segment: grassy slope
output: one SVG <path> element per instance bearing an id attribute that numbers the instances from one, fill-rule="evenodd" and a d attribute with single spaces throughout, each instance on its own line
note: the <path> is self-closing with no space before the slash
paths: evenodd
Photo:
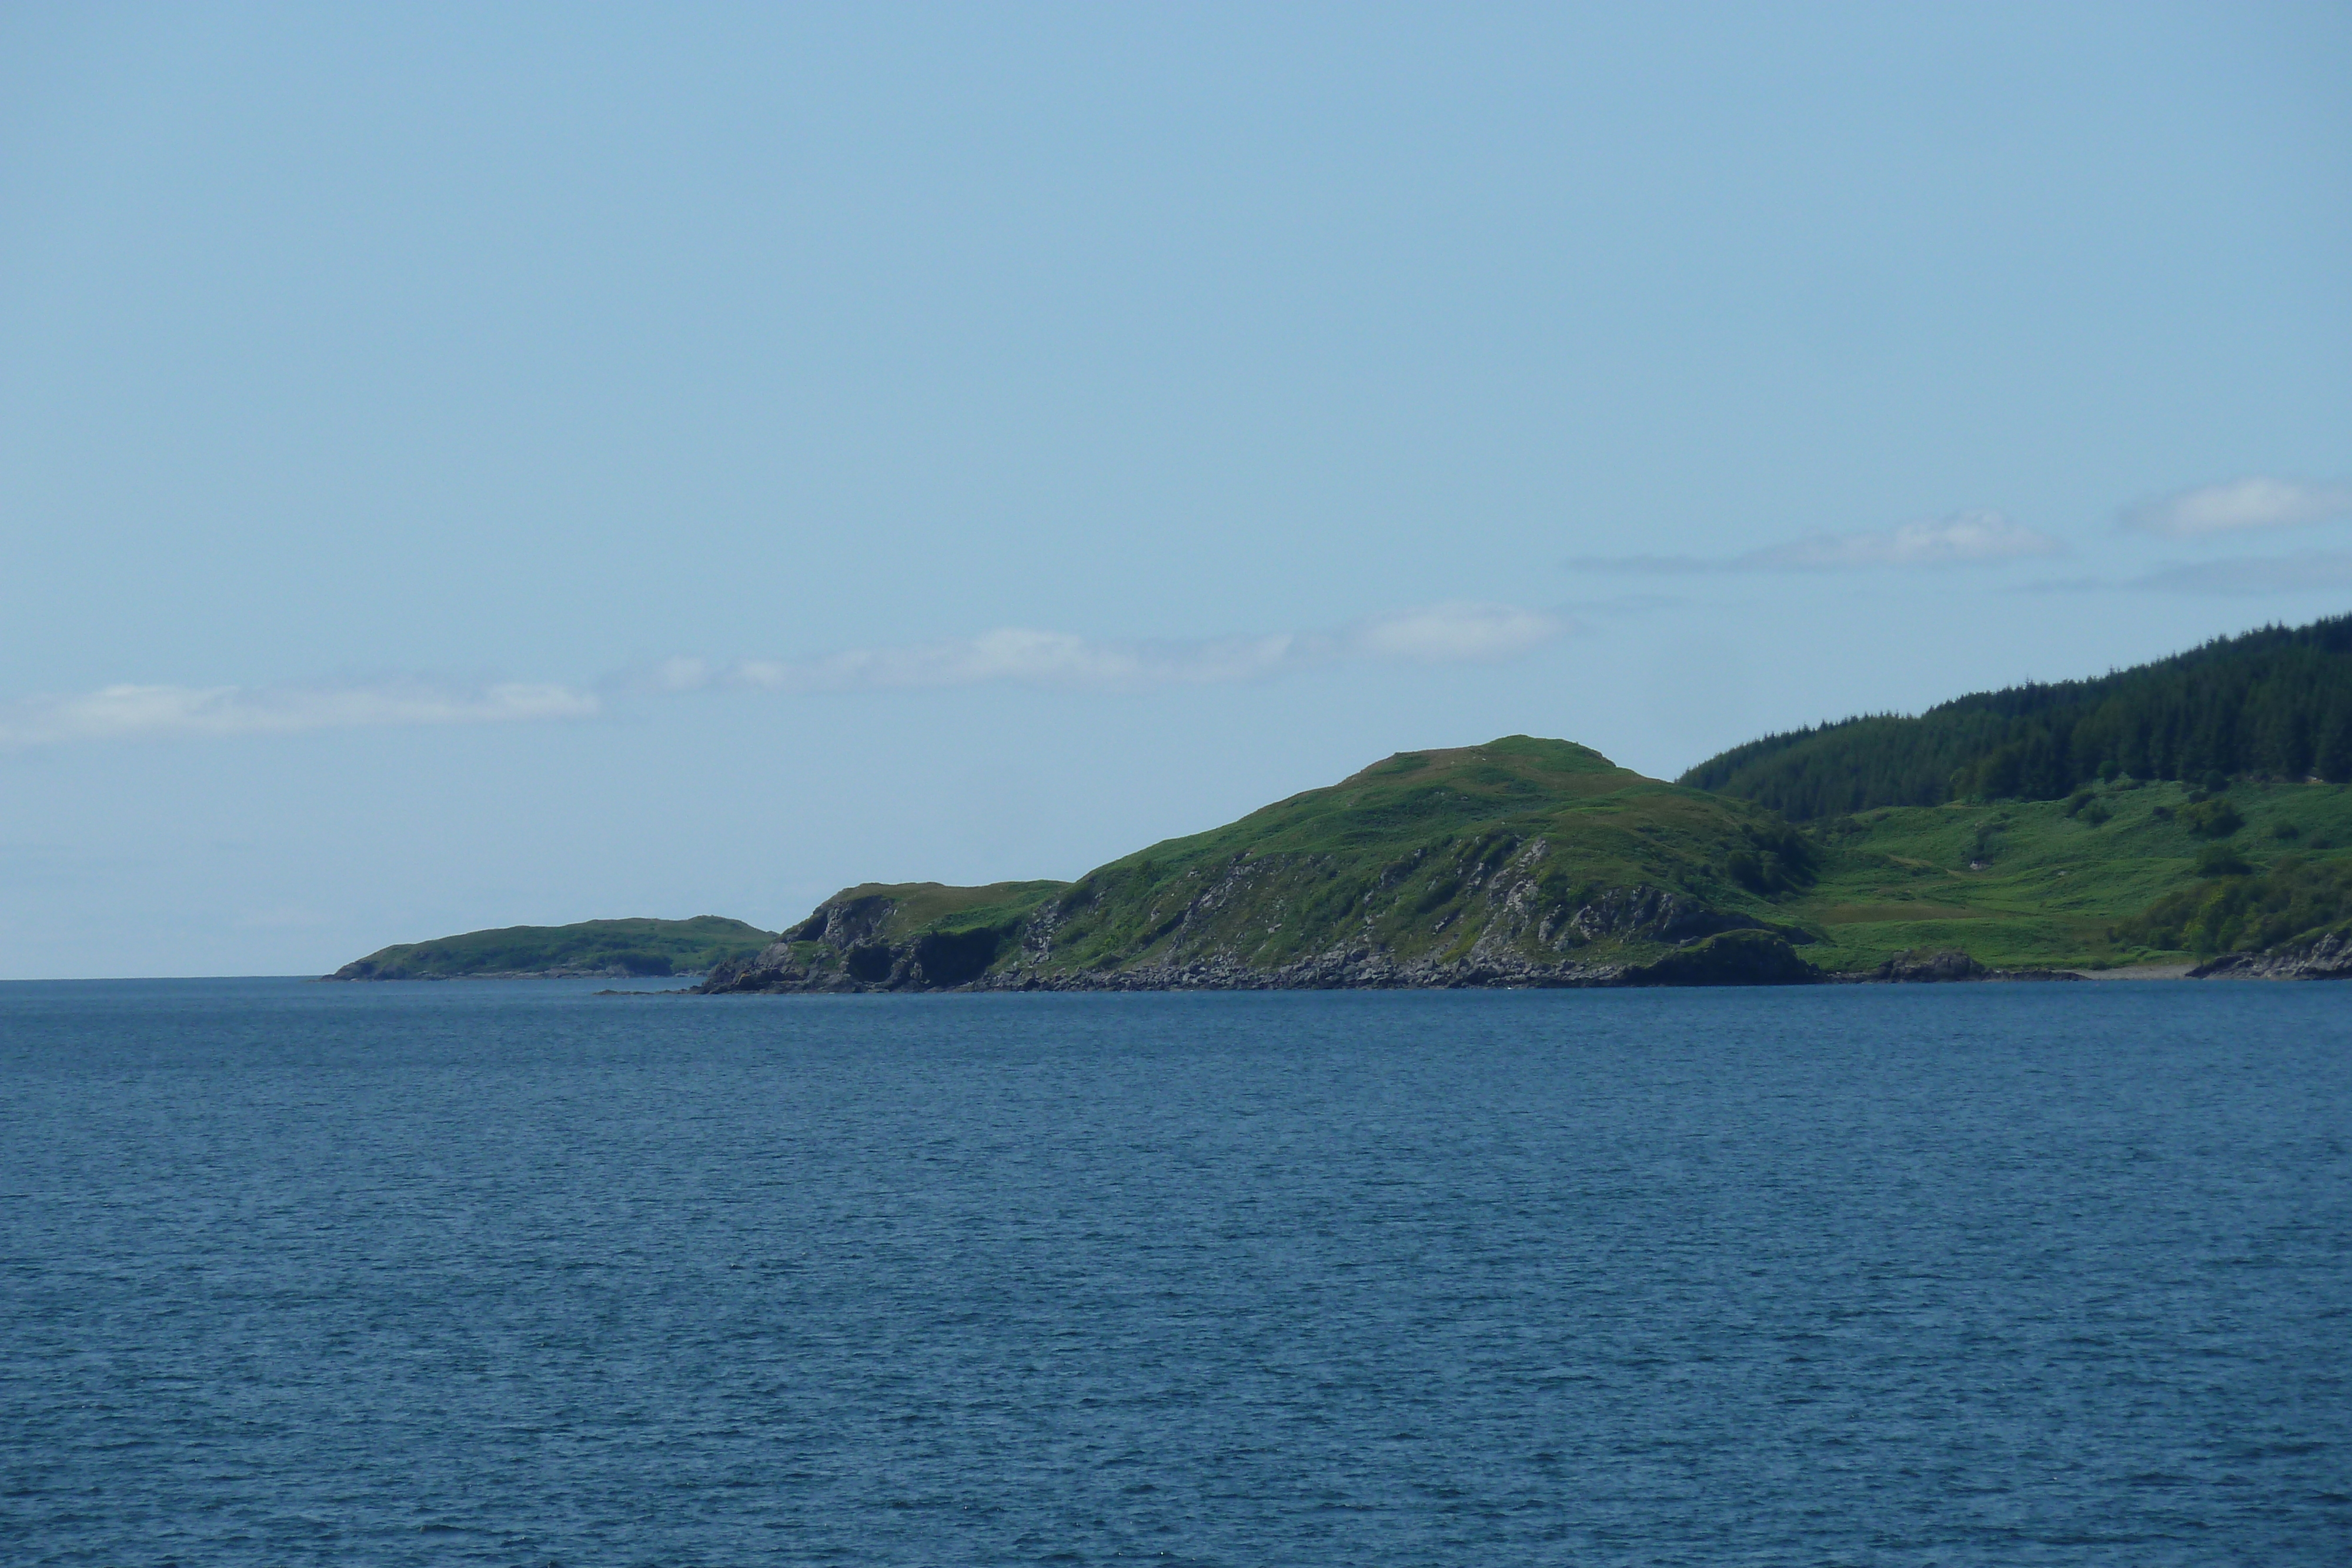
<path id="1" fill-rule="evenodd" d="M 2177 784 L 2101 789 L 2096 798 L 2113 818 L 2095 826 L 2084 812 L 2069 818 L 2064 801 L 1883 809 L 1817 825 L 1829 850 L 1816 885 L 1776 902 L 1782 917 L 1802 924 L 1824 939 L 1805 956 L 1826 968 L 1864 969 L 1903 949 L 1957 947 L 1997 967 L 2084 967 L 2189 958 L 2190 954 L 2143 947 L 2111 933 L 2167 894 L 2195 884 L 2194 861 L 2207 842 L 2179 821 L 2189 794 Z M 2337 785 L 2240 785 L 2227 792 L 2247 824 L 2225 841 L 2259 871 L 2292 853 L 2330 862 L 2352 849 L 2352 795 Z M 1969 871 L 1980 827 L 1998 834 L 1986 869 Z M 2298 830 L 2293 841 L 2272 836 L 2280 823 Z M 2156 816 L 2160 806 L 2176 813 L 2168 821 Z"/>
<path id="2" fill-rule="evenodd" d="M 1055 880 L 1001 883 L 970 887 L 927 883 L 901 884 L 862 884 L 836 894 L 827 904 L 880 896 L 891 900 L 895 908 L 877 934 L 887 940 L 901 940 L 923 931 L 960 932 L 1015 923 L 1068 884 Z"/>
<path id="3" fill-rule="evenodd" d="M 1530 871 L 1538 892 L 1525 912 L 1523 944 L 1547 914 L 1559 917 L 1609 889 L 1644 885 L 1685 893 L 1719 908 L 1769 917 L 1769 905 L 1726 876 L 1727 857 L 1786 833 L 1775 818 L 1754 807 L 1639 776 L 1574 743 L 1511 736 L 1482 747 L 1397 755 L 1331 787 L 1296 795 L 1209 832 L 1161 842 L 1090 873 L 1063 894 L 1048 967 L 1094 969 L 1228 956 L 1267 968 L 1349 942 L 1387 951 L 1402 960 L 1463 958 L 1497 923 L 1488 887 L 1507 866 Z M 1539 859 L 1523 860 L 1540 838 L 1548 847 Z"/>
<path id="4" fill-rule="evenodd" d="M 457 977 L 472 975 L 576 970 L 593 972 L 619 967 L 635 975 L 698 972 L 723 959 L 761 949 L 772 937 L 740 920 L 701 915 L 687 920 L 636 918 L 587 921 L 557 927 L 520 926 L 480 931 L 419 943 L 389 946 L 338 971 L 336 977 L 384 979 Z"/>

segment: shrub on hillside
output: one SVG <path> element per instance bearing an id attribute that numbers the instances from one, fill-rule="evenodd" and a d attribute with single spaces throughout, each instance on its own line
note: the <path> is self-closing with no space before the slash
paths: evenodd
<path id="1" fill-rule="evenodd" d="M 2231 846 L 2221 842 L 2204 846 L 2195 861 L 2195 873 L 2201 878 L 2208 878 L 2248 875 L 2253 869 Z"/>
<path id="2" fill-rule="evenodd" d="M 2168 895 L 2117 929 L 2121 939 L 2158 948 L 2210 954 L 2262 949 L 2352 919 L 2352 861 L 2306 862 L 2298 857 L 2283 861 L 2267 874 L 2215 876 Z"/>
<path id="3" fill-rule="evenodd" d="M 2178 814 L 2183 825 L 2200 836 L 2211 838 L 2225 838 L 2234 833 L 2244 825 L 2244 820 L 2227 796 L 2217 796 L 2183 808 Z"/>

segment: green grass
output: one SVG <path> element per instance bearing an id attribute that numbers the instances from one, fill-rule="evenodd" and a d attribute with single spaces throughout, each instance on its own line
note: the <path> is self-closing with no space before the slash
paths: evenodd
<path id="1" fill-rule="evenodd" d="M 827 905 L 875 898 L 886 899 L 891 906 L 887 917 L 876 929 L 876 935 L 885 940 L 903 940 L 923 931 L 963 932 L 1016 923 L 1068 884 L 1055 880 L 1000 883 L 970 887 L 928 883 L 898 884 L 862 884 L 843 891 L 825 902 Z"/>
<path id="2" fill-rule="evenodd" d="M 772 936 L 741 922 L 715 915 L 682 920 L 632 918 L 588 921 L 557 927 L 520 926 L 479 931 L 419 943 L 389 946 L 341 968 L 331 977 L 348 979 L 449 978 L 482 975 L 568 972 L 656 976 L 705 971 L 724 959 L 759 951 Z"/>
<path id="3" fill-rule="evenodd" d="M 1819 881 L 1801 893 L 1774 901 L 1783 915 L 1821 936 L 1806 957 L 1831 969 L 1870 968 L 1899 950 L 1954 947 L 1998 967 L 2079 967 L 2186 960 L 2198 955 L 2187 948 L 2154 945 L 2134 922 L 2159 900 L 2198 885 L 2197 858 L 2215 839 L 2191 824 L 2216 816 L 2177 783 L 2104 788 L 2062 801 L 1882 809 L 1815 825 L 1824 850 Z M 2258 873 L 2291 857 L 2325 863 L 2352 852 L 2352 794 L 2335 785 L 2238 784 L 2226 796 L 2243 825 L 2221 839 Z"/>

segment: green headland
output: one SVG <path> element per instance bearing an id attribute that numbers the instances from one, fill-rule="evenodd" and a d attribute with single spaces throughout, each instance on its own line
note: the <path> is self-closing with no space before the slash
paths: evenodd
<path id="1" fill-rule="evenodd" d="M 1514 735 L 1472 747 L 1402 753 L 1210 831 L 1158 843 L 1065 883 L 866 884 L 843 891 L 773 939 L 735 922 L 608 922 L 478 934 L 381 952 L 340 972 L 344 978 L 465 973 L 709 971 L 704 991 L 1799 983 L 1855 977 L 2036 977 L 2160 966 L 2294 977 L 2352 974 L 2352 616 L 2297 629 L 2268 629 L 2095 680 L 1976 694 L 1913 717 L 1867 716 L 1751 742 L 1668 782 L 1637 775 L 1580 744 Z"/>
<path id="2" fill-rule="evenodd" d="M 705 972 L 728 960 L 760 951 L 772 936 L 734 919 L 707 915 L 683 920 L 640 918 L 593 920 L 560 926 L 512 926 L 387 947 L 341 968 L 327 978 L 350 980 L 431 979 L 474 977 L 653 977 Z"/>
<path id="3" fill-rule="evenodd" d="M 1715 968 L 1752 980 L 1802 977 L 1790 946 L 1811 938 L 1781 920 L 1771 896 L 1796 883 L 1813 847 L 1769 810 L 1638 775 L 1575 743 L 1511 736 L 1482 747 L 1395 755 L 1335 785 L 1276 802 L 1222 829 L 1151 846 L 1066 884 L 1033 882 L 971 891 L 863 886 L 837 895 L 755 958 L 721 966 L 705 985 L 710 990 L 929 988 L 961 985 L 1022 988 L 1622 983 L 1640 976 Z"/>

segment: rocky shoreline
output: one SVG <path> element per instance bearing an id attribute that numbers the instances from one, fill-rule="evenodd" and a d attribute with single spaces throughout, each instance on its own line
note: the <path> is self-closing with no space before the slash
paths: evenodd
<path id="1" fill-rule="evenodd" d="M 974 990 L 1070 991 L 1223 989 L 1585 988 L 1672 986 L 1819 984 L 1820 971 L 1803 960 L 1783 938 L 1741 929 L 1706 939 L 1647 963 L 1538 963 L 1512 953 L 1453 961 L 1400 961 L 1389 955 L 1363 950 L 1331 952 L 1273 969 L 1255 968 L 1230 960 L 1207 960 L 1178 966 L 1143 966 L 1105 972 L 1012 972 L 988 977 L 967 988 Z"/>
<path id="2" fill-rule="evenodd" d="M 1007 992 L 1111 992 L 1201 990 L 1542 988 L 2072 981 L 2086 978 L 2072 970 L 1993 969 L 1956 950 L 1899 956 L 1872 971 L 1848 974 L 1823 970 L 1805 961 L 1784 938 L 1744 928 L 1702 939 L 1643 963 L 1538 963 L 1509 952 L 1448 962 L 1401 961 L 1389 955 L 1362 949 L 1335 951 L 1268 970 L 1223 958 L 1095 971 L 1018 967 L 948 984 L 934 983 L 923 973 L 919 955 L 908 955 L 899 962 L 869 965 L 866 978 L 845 970 L 817 971 L 802 968 L 775 948 L 755 959 L 719 967 L 696 991 L 696 995 L 823 994 L 926 991 Z"/>
<path id="3" fill-rule="evenodd" d="M 454 973 L 401 973 L 393 975 L 352 972 L 361 967 L 354 964 L 334 973 L 315 977 L 320 982 L 382 983 L 399 981 L 445 982 L 468 980 L 554 979 L 621 979 L 693 978 L 704 971 L 676 971 L 655 975 L 623 966 Z"/>
<path id="4" fill-rule="evenodd" d="M 2028 981 L 2082 981 L 2087 977 L 2069 969 L 2002 969 L 1989 967 L 1962 951 L 1948 949 L 1924 955 L 1900 954 L 1872 971 L 1824 975 L 1827 983 L 1854 984 L 1872 983 L 1946 983 Z"/>

